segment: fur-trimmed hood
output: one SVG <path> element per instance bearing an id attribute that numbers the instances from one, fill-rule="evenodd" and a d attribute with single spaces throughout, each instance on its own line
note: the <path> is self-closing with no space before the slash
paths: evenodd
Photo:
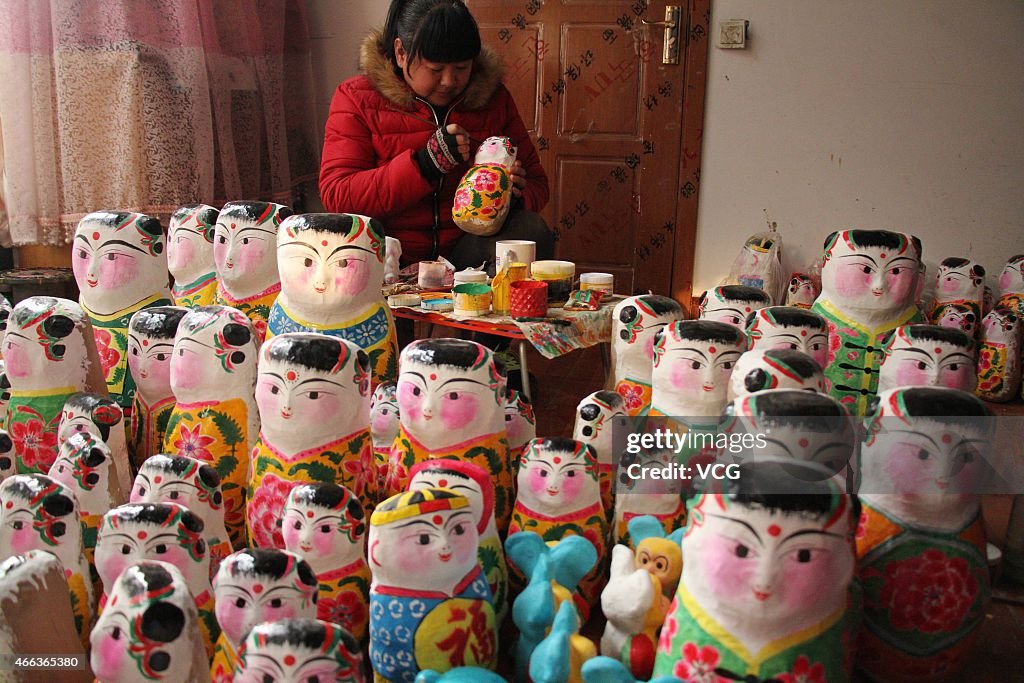
<path id="1" fill-rule="evenodd" d="M 360 69 L 383 96 L 395 104 L 406 109 L 414 108 L 416 103 L 414 94 L 403 79 L 395 73 L 384 51 L 382 31 L 377 30 L 370 33 L 362 42 L 359 63 Z M 479 109 L 487 105 L 501 81 L 503 70 L 499 56 L 485 45 L 474 62 L 470 81 L 463 95 L 461 102 L 462 106 L 471 110 Z"/>

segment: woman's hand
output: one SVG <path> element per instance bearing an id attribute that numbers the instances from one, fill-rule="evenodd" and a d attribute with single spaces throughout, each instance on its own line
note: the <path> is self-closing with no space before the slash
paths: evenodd
<path id="1" fill-rule="evenodd" d="M 521 198 L 523 189 L 527 184 L 525 167 L 523 166 L 522 162 L 517 159 L 510 169 L 510 178 L 512 185 L 512 193 L 514 198 Z"/>
<path id="2" fill-rule="evenodd" d="M 471 143 L 471 139 L 468 133 L 462 126 L 453 123 L 448 125 L 445 130 L 447 134 L 455 137 L 456 147 L 458 153 L 463 163 L 471 158 L 470 147 Z"/>

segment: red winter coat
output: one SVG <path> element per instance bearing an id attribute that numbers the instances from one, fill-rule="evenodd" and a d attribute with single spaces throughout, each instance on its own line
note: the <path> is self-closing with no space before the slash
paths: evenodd
<path id="1" fill-rule="evenodd" d="M 467 90 L 451 110 L 445 122 L 435 122 L 432 109 L 409 89 L 403 78 L 396 74 L 382 51 L 379 32 L 363 41 L 360 65 L 363 75 L 344 81 L 335 92 L 327 121 L 319 183 L 322 202 L 327 211 L 362 214 L 382 220 L 386 234 L 402 241 L 402 264 L 448 255 L 463 232 L 451 220 L 455 189 L 472 160 L 448 173 L 437 186 L 423 178 L 414 156 L 440 124 L 458 123 L 473 137 L 472 148 L 490 136 L 507 136 L 518 149 L 517 157 L 526 169 L 527 184 L 523 191 L 524 208 L 539 212 L 549 200 L 548 179 L 510 93 L 502 83 L 499 57 L 485 47 L 475 62 Z"/>

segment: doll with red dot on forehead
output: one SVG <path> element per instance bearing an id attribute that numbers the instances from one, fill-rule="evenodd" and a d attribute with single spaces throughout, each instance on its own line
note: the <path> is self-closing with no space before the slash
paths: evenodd
<path id="1" fill-rule="evenodd" d="M 654 357 L 654 346 L 656 335 L 667 325 L 675 321 L 686 319 L 681 304 L 670 298 L 656 295 L 642 295 L 627 298 L 617 304 L 612 312 L 612 361 L 614 390 L 624 398 L 626 412 L 631 416 L 646 415 L 650 408 L 652 391 L 651 384 L 651 373 Z"/>
<path id="2" fill-rule="evenodd" d="M 179 208 L 172 214 L 168 223 L 167 256 L 169 270 L 175 281 L 172 290 L 175 305 L 189 308 L 214 304 L 217 288 L 217 275 L 214 260 L 214 232 L 219 212 L 216 208 L 203 204 L 189 204 Z"/>
<path id="3" fill-rule="evenodd" d="M 932 324 L 962 330 L 973 339 L 977 334 L 983 314 L 982 310 L 984 293 L 985 268 L 975 261 L 965 258 L 952 257 L 944 259 L 940 264 L 935 279 L 935 289 L 931 307 L 928 317 Z"/>

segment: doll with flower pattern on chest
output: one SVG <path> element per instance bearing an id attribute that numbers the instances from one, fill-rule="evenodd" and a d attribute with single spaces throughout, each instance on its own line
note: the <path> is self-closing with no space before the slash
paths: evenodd
<path id="1" fill-rule="evenodd" d="M 14 444 L 18 472 L 45 474 L 56 458 L 58 450 L 58 432 L 64 404 L 72 395 L 86 389 L 88 350 L 85 334 L 87 321 L 83 310 L 72 301 L 50 297 L 32 297 L 17 303 L 10 316 L 3 342 L 7 378 L 10 384 L 5 427 Z"/>
<path id="2" fill-rule="evenodd" d="M 670 298 L 656 295 L 643 295 L 626 298 L 615 306 L 612 315 L 612 369 L 614 390 L 624 398 L 626 412 L 631 416 L 646 415 L 650 407 L 652 394 L 651 375 L 654 358 L 654 345 L 656 334 L 673 321 L 686 319 L 681 304 Z"/>
<path id="3" fill-rule="evenodd" d="M 162 451 L 168 421 L 176 402 L 170 380 L 170 368 L 177 327 L 188 310 L 180 307 L 161 306 L 142 310 L 133 315 L 129 323 L 128 362 L 137 386 L 130 422 L 129 435 L 129 449 L 136 467 L 149 457 Z"/>
<path id="4" fill-rule="evenodd" d="M 212 465 L 220 476 L 225 505 L 225 523 L 234 548 L 246 546 L 245 501 L 250 454 L 258 432 L 258 414 L 253 396 L 256 377 L 258 352 L 255 331 L 247 317 L 235 309 L 222 306 L 209 306 L 191 310 L 181 319 L 175 339 L 170 370 L 170 382 L 177 401 L 166 426 L 164 453 L 195 458 Z"/>
<path id="5" fill-rule="evenodd" d="M 313 618 L 317 608 L 317 578 L 308 564 L 295 554 L 279 549 L 243 549 L 225 559 L 213 581 L 216 615 L 221 631 L 210 668 L 212 683 L 231 683 L 238 663 L 238 651 L 248 632 L 257 624 L 295 618 Z"/>
<path id="6" fill-rule="evenodd" d="M 277 236 L 278 260 L 282 291 L 270 314 L 269 336 L 292 332 L 315 332 L 351 341 L 369 355 L 373 384 L 396 380 L 398 356 L 397 339 L 392 316 L 381 291 L 384 275 L 384 234 L 379 222 L 365 216 L 346 214 L 303 214 L 290 217 L 281 223 Z"/>
<path id="7" fill-rule="evenodd" d="M 499 530 L 507 528 L 514 497 L 512 470 L 504 418 L 505 379 L 500 373 L 490 350 L 472 341 L 455 339 L 426 339 L 413 342 L 403 350 L 397 389 L 401 427 L 392 449 L 387 488 L 392 495 L 405 489 L 409 471 L 416 463 L 437 458 L 451 458 L 473 462 L 489 472 L 495 487 L 495 517 Z"/>
<path id="8" fill-rule="evenodd" d="M 361 642 L 366 639 L 369 616 L 368 607 L 371 572 L 364 556 L 365 538 L 367 522 L 363 507 L 356 496 L 347 488 L 331 483 L 303 483 L 291 490 L 282 517 L 282 532 L 285 548 L 304 558 L 312 568 L 318 579 L 317 619 L 339 625 Z"/>
<path id="9" fill-rule="evenodd" d="M 994 307 L 983 319 L 979 339 L 976 394 L 982 399 L 995 402 L 1003 402 L 1013 400 L 1017 395 L 1021 385 L 1022 361 L 1021 353 L 1022 335 L 1022 315 L 1001 304 Z"/>
<path id="10" fill-rule="evenodd" d="M 478 561 L 478 538 L 476 522 L 468 499 L 446 488 L 424 488 L 396 495 L 379 504 L 370 519 L 368 559 L 373 577 L 370 595 L 370 657 L 377 682 L 413 682 L 418 671 L 427 669 L 442 672 L 465 665 L 495 669 L 498 655 L 496 620 L 489 586 Z"/>
<path id="11" fill-rule="evenodd" d="M 299 483 L 324 481 L 344 486 L 356 494 L 367 511 L 376 503 L 376 479 L 369 426 L 370 375 L 367 355 L 352 342 L 316 333 L 288 333 L 268 340 L 261 349 L 256 395 L 261 421 L 261 432 L 250 456 L 247 516 L 251 542 L 260 547 L 284 547 L 279 522 L 290 490 Z"/>
<path id="12" fill-rule="evenodd" d="M 392 445 L 399 432 L 400 424 L 396 391 L 396 384 L 392 382 L 386 382 L 378 385 L 374 390 L 370 405 L 370 426 L 373 442 L 374 458 L 377 475 L 378 490 L 383 492 L 385 488 Z"/>
<path id="13" fill-rule="evenodd" d="M 217 288 L 217 275 L 214 260 L 214 233 L 219 211 L 215 208 L 205 204 L 190 204 L 178 208 L 171 216 L 168 223 L 167 256 L 168 268 L 174 279 L 172 293 L 175 305 L 190 308 L 214 304 Z"/>
<path id="14" fill-rule="evenodd" d="M 225 204 L 218 215 L 214 230 L 214 260 L 218 283 L 214 304 L 235 307 L 250 319 L 257 334 L 257 346 L 263 342 L 267 333 L 267 322 L 273 305 L 281 289 L 277 258 L 276 237 L 279 224 L 293 212 L 287 207 L 276 203 L 257 201 L 233 201 Z"/>
<path id="15" fill-rule="evenodd" d="M 581 535 L 592 543 L 597 551 L 598 559 L 595 569 L 580 582 L 580 593 L 589 605 L 594 605 L 599 596 L 603 580 L 600 574 L 607 551 L 608 521 L 601 502 L 597 461 L 592 447 L 573 439 L 557 438 L 531 440 L 521 459 L 518 477 L 518 493 L 509 530 L 509 536 L 522 531 L 531 531 L 538 534 L 545 542 L 556 541 L 567 535 Z"/>
<path id="16" fill-rule="evenodd" d="M 128 365 L 128 328 L 131 315 L 144 308 L 171 304 L 163 228 L 156 218 L 139 213 L 102 211 L 88 214 L 79 222 L 73 243 L 72 266 L 80 293 L 80 303 L 91 321 L 97 349 L 109 392 L 127 414 L 131 411 L 136 386 Z"/>
<path id="17" fill-rule="evenodd" d="M 900 325 L 922 321 L 922 316 L 915 303 L 922 252 L 920 239 L 905 234 L 880 230 L 843 230 L 830 234 L 824 243 L 825 259 L 822 271 L 822 291 L 811 310 L 826 319 L 829 327 L 829 349 L 827 361 L 823 366 L 830 384 L 830 394 L 845 405 L 853 415 L 864 415 L 872 397 L 876 394 L 882 345 L 886 334 Z"/>

